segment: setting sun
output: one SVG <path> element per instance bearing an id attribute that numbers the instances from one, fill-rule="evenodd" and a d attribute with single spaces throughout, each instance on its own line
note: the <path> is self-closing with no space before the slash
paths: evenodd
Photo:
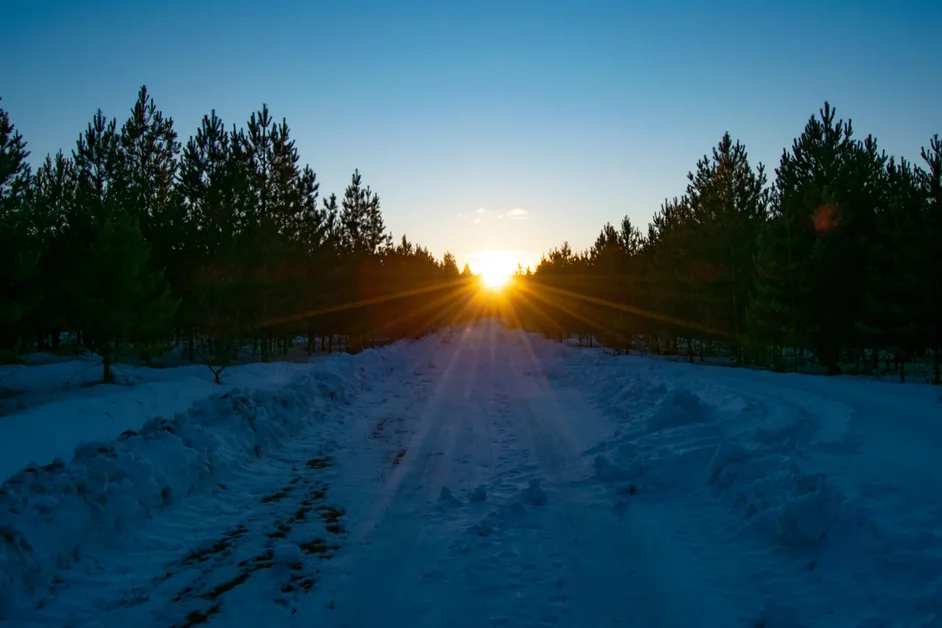
<path id="1" fill-rule="evenodd" d="M 489 269 L 482 271 L 481 278 L 484 285 L 490 288 L 497 289 L 503 287 L 509 280 L 512 272 L 506 272 L 500 269 Z"/>
<path id="2" fill-rule="evenodd" d="M 481 251 L 474 254 L 471 264 L 473 272 L 479 276 L 484 286 L 493 289 L 500 289 L 507 284 L 517 269 L 518 259 L 514 254 L 508 251 L 491 250 L 493 251 Z"/>

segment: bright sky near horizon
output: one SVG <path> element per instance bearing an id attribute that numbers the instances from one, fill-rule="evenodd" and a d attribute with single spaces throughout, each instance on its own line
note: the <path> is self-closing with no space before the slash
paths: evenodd
<path id="1" fill-rule="evenodd" d="M 627 213 L 643 230 L 665 197 L 683 194 L 687 174 L 727 131 L 746 144 L 753 162 L 763 161 L 771 173 L 782 152 L 827 98 L 860 134 L 873 133 L 887 152 L 915 160 L 933 133 L 942 133 L 942 73 L 938 44 L 942 7 L 936 0 L 833 2 L 630 2 L 626 0 L 481 0 L 476 2 L 372 1 L 329 2 L 220 0 L 159 2 L 20 0 L 4 10 L 4 35 L 0 40 L 0 102 L 29 143 L 33 164 L 61 148 L 69 151 L 97 108 L 124 122 L 141 84 L 146 84 L 161 109 L 173 118 L 183 142 L 195 131 L 202 116 L 214 108 L 228 125 L 241 124 L 265 101 L 276 118 L 286 117 L 302 159 L 317 172 L 322 195 L 342 192 L 355 168 L 380 196 L 387 225 L 397 238 L 404 233 L 439 256 L 450 249 L 462 264 L 482 259 L 481 250 L 503 250 L 509 262 L 535 263 L 541 253 L 568 239 L 576 250 L 590 246 L 605 221 L 616 222 Z"/>

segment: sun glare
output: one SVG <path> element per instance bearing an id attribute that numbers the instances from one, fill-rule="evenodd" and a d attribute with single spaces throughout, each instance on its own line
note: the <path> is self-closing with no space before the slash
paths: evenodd
<path id="1" fill-rule="evenodd" d="M 517 258 L 507 251 L 482 251 L 475 254 L 472 264 L 472 271 L 478 274 L 484 286 L 497 291 L 507 285 L 517 268 Z"/>
<path id="2" fill-rule="evenodd" d="M 484 285 L 493 289 L 498 289 L 504 286 L 509 281 L 511 273 L 504 272 L 498 269 L 489 269 L 481 272 L 481 277 Z"/>

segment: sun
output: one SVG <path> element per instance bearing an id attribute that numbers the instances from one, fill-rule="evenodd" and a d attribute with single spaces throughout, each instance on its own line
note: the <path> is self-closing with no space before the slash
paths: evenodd
<path id="1" fill-rule="evenodd" d="M 518 257 L 507 251 L 492 250 L 488 251 L 480 251 L 472 255 L 471 267 L 473 272 L 478 275 L 484 287 L 494 290 L 499 290 L 505 287 L 509 282 L 517 269 Z"/>
<path id="2" fill-rule="evenodd" d="M 506 272 L 498 268 L 490 268 L 482 271 L 481 276 L 482 281 L 485 286 L 492 289 L 499 289 L 503 287 L 509 282 L 512 272 Z"/>

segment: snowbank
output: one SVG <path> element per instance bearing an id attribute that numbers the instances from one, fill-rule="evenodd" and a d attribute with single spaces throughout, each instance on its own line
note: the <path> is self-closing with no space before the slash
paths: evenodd
<path id="1" fill-rule="evenodd" d="M 128 429 L 115 440 L 86 443 L 77 447 L 72 462 L 66 463 L 60 458 L 44 466 L 32 466 L 17 472 L 0 489 L 0 619 L 23 600 L 35 599 L 39 586 L 48 580 L 51 571 L 71 565 L 118 534 L 159 510 L 221 481 L 232 471 L 276 449 L 283 441 L 330 414 L 332 406 L 345 403 L 372 379 L 385 372 L 396 353 L 367 351 L 355 357 L 339 353 L 308 372 L 297 375 L 285 386 L 266 390 L 234 389 L 194 403 L 190 409 L 171 418 L 150 419 L 137 431 Z"/>
<path id="2" fill-rule="evenodd" d="M 644 503 L 691 504 L 691 516 L 702 516 L 709 533 L 728 542 L 750 544 L 736 560 L 756 555 L 756 565 L 740 562 L 735 568 L 750 574 L 757 587 L 768 576 L 770 592 L 781 589 L 781 579 L 789 578 L 796 590 L 811 582 L 820 592 L 802 602 L 795 617 L 786 617 L 772 598 L 756 616 L 768 625 L 938 625 L 942 620 L 942 507 L 937 500 L 942 488 L 937 462 L 942 446 L 942 407 L 937 388 L 876 382 L 871 380 L 773 373 L 672 363 L 632 356 L 605 356 L 601 351 L 583 351 L 571 358 L 582 366 L 555 375 L 588 390 L 619 427 L 610 438 L 584 453 L 593 457 L 592 476 L 610 487 L 616 506 L 627 483 Z M 765 576 L 776 571 L 792 575 Z"/>
<path id="3" fill-rule="evenodd" d="M 28 465 L 47 465 L 57 458 L 69 459 L 80 442 L 111 440 L 127 430 L 137 430 L 151 417 L 170 417 L 185 410 L 196 401 L 239 388 L 263 389 L 284 385 L 300 374 L 311 371 L 324 357 L 313 358 L 308 364 L 282 362 L 234 366 L 224 372 L 222 385 L 215 385 L 208 367 L 196 365 L 162 369 L 116 365 L 117 385 L 100 385 L 100 359 L 94 356 L 84 357 L 33 366 L 0 366 L 0 388 L 7 391 L 6 398 L 0 400 L 0 482 Z"/>

